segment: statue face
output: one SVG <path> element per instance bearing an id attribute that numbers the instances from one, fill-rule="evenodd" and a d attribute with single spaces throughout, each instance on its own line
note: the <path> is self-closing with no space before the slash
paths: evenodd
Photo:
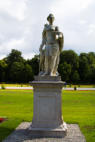
<path id="1" fill-rule="evenodd" d="M 52 17 L 50 17 L 49 20 L 48 20 L 51 25 L 53 24 L 54 20 L 54 18 Z"/>

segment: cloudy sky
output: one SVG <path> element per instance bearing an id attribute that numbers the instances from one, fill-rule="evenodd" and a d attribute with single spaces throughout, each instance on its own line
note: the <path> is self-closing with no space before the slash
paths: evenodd
<path id="1" fill-rule="evenodd" d="M 32 58 L 34 54 L 40 53 L 39 52 L 39 48 L 41 41 L 41 36 L 43 28 L 45 23 L 47 23 L 46 19 L 49 14 L 49 13 L 53 13 L 55 16 L 55 25 L 59 26 L 60 31 L 64 32 L 64 37 L 65 41 L 64 48 L 65 50 L 72 49 L 76 51 L 77 53 L 84 52 L 91 52 L 91 51 L 95 52 L 95 0 L 0 0 L 0 60 L 11 52 L 11 49 L 16 49 L 21 51 L 23 56 L 27 59 L 28 58 Z"/>

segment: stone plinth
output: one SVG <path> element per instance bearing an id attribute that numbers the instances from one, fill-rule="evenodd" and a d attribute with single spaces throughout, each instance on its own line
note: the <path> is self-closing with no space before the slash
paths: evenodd
<path id="1" fill-rule="evenodd" d="M 45 136 L 64 137 L 64 135 L 66 135 L 67 128 L 65 123 L 63 122 L 62 118 L 61 101 L 61 91 L 64 84 L 64 82 L 60 81 L 60 77 L 46 77 L 48 78 L 42 77 L 38 78 L 36 77 L 35 81 L 31 82 L 30 84 L 33 86 L 34 90 L 34 107 L 33 118 L 32 123 L 29 129 L 30 129 L 34 137 L 35 136 Z"/>
<path id="2" fill-rule="evenodd" d="M 63 139 L 63 137 L 61 138 L 56 138 L 54 137 L 50 138 L 52 137 L 48 138 L 46 137 L 42 138 L 36 137 L 36 138 L 32 136 L 31 135 L 31 131 L 28 130 L 29 126 L 30 128 L 31 123 L 27 122 L 22 122 L 16 129 L 13 133 L 12 131 L 12 135 L 11 133 L 4 141 L 1 142 L 86 142 L 84 135 L 82 134 L 80 130 L 78 125 L 76 124 L 67 124 L 68 129 L 67 134 Z"/>

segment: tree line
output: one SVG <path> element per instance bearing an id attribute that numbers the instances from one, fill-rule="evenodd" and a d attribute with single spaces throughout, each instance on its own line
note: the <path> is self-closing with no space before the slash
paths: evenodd
<path id="1" fill-rule="evenodd" d="M 62 80 L 68 82 L 66 83 L 79 84 L 94 84 L 95 82 L 95 54 L 94 52 L 84 53 L 80 53 L 80 55 L 78 55 L 75 51 L 71 50 L 64 50 L 60 55 L 60 62 L 58 67 L 58 71 L 61 76 Z M 38 75 L 39 71 L 39 55 L 35 55 L 34 58 L 30 59 L 27 60 L 22 57 L 22 53 L 20 51 L 13 49 L 12 49 L 11 53 L 9 53 L 7 57 L 1 60 L 0 61 L 0 82 L 17 83 L 28 83 L 28 82 L 33 80 L 35 75 Z"/>

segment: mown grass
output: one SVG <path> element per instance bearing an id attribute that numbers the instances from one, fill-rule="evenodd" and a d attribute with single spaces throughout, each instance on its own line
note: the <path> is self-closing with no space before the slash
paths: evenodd
<path id="1" fill-rule="evenodd" d="M 18 84 L 20 83 L 14 84 L 9 84 L 4 83 L 0 84 L 0 86 L 1 88 L 3 84 L 4 87 L 30 87 L 29 83 L 27 84 Z"/>
<path id="2" fill-rule="evenodd" d="M 85 136 L 87 141 L 88 142 L 95 142 L 95 91 L 63 91 L 62 98 L 62 112 L 64 120 L 65 121 L 68 123 L 75 123 L 79 124 L 81 130 Z M 0 90 L 0 117 L 4 117 L 8 118 L 8 120 L 0 124 L 0 142 L 7 136 L 23 121 L 32 121 L 33 115 L 33 94 L 32 90 Z"/>
<path id="3" fill-rule="evenodd" d="M 89 85 L 85 85 L 81 84 L 81 85 L 76 84 L 74 85 L 68 85 L 65 87 L 70 88 L 74 88 L 76 86 L 78 88 L 95 88 L 95 84 Z"/>
<path id="4" fill-rule="evenodd" d="M 25 84 L 20 83 L 22 84 L 19 83 L 13 84 L 2 83 L 1 85 L 0 83 L 0 88 L 3 84 L 4 87 L 30 87 L 29 83 Z M 77 88 L 95 88 L 95 84 L 89 85 L 91 84 L 87 85 L 81 85 L 83 84 L 79 85 L 76 85 L 78 84 L 74 85 L 73 84 L 71 85 L 66 85 L 67 88 L 74 88 L 75 85 Z"/>

